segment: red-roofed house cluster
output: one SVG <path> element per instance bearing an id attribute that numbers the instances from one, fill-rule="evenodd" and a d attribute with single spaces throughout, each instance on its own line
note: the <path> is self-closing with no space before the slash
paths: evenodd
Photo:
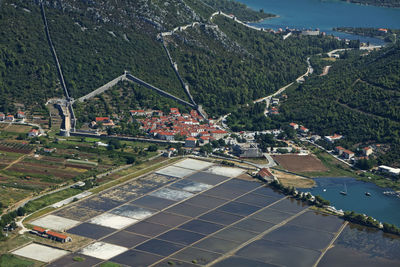
<path id="1" fill-rule="evenodd" d="M 15 120 L 15 116 L 11 114 L 5 115 L 5 114 L 0 112 L 0 121 L 13 122 Z M 25 114 L 26 113 L 22 111 L 18 111 L 16 115 L 16 118 L 22 120 L 26 118 Z"/>
<path id="2" fill-rule="evenodd" d="M 141 124 L 141 129 L 151 137 L 166 140 L 174 140 L 176 135 L 186 137 L 187 146 L 194 146 L 198 140 L 200 144 L 206 144 L 211 140 L 217 140 L 222 138 L 228 134 L 226 131 L 218 129 L 216 126 L 211 123 L 206 123 L 196 110 L 190 111 L 190 114 L 180 113 L 179 109 L 171 107 L 169 115 L 165 115 L 160 111 L 154 111 L 148 112 L 141 110 L 134 110 L 130 111 L 131 115 L 135 117 L 138 116 L 147 116 L 144 118 L 139 118 L 135 119 Z"/>
<path id="3" fill-rule="evenodd" d="M 37 226 L 34 226 L 30 233 L 35 234 L 42 237 L 57 241 L 63 243 L 72 241 L 72 238 L 66 235 L 51 231 L 52 230 L 47 230 Z"/>
<path id="4" fill-rule="evenodd" d="M 295 124 L 297 123 L 291 122 L 293 123 L 289 123 L 289 126 L 301 133 L 301 134 L 306 135 L 309 133 L 309 129 L 301 125 Z"/>

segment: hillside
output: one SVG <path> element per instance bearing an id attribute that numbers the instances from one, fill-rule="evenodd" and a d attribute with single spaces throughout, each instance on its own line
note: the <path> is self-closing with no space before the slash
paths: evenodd
<path id="1" fill-rule="evenodd" d="M 355 150 L 361 144 L 382 144 L 390 148 L 381 152 L 380 161 L 389 164 L 399 165 L 400 159 L 400 90 L 400 45 L 387 47 L 381 51 L 375 52 L 363 57 L 362 53 L 345 53 L 344 58 L 333 65 L 328 76 L 311 78 L 304 84 L 288 94 L 289 98 L 281 107 L 281 111 L 286 122 L 293 121 L 302 123 L 314 131 L 322 135 L 330 135 L 337 132 L 346 136 L 339 144 Z"/>
<path id="2" fill-rule="evenodd" d="M 170 37 L 166 38 L 171 53 L 178 63 L 180 73 L 190 86 L 192 94 L 196 102 L 203 104 L 207 110 L 217 115 L 230 112 L 235 107 L 264 96 L 291 82 L 307 70 L 306 59 L 308 55 L 324 52 L 345 46 L 345 44 L 329 37 L 309 37 L 305 36 L 283 40 L 282 36 L 267 32 L 255 31 L 237 23 L 231 19 L 220 16 L 216 16 L 213 21 L 218 27 L 206 27 L 202 26 L 191 28 L 183 32 L 178 32 Z"/>
<path id="3" fill-rule="evenodd" d="M 43 29 L 43 24 L 38 5 L 25 5 L 13 6 L 9 4 L 11 1 L 1 1 L 0 24 L 0 111 L 8 112 L 12 112 L 16 109 L 14 104 L 21 104 L 38 109 L 51 97 L 62 93 L 58 83 L 56 69 L 47 42 Z"/>
<path id="4" fill-rule="evenodd" d="M 147 0 L 131 1 L 85 1 L 62 0 L 44 2 L 50 31 L 64 74 L 67 86 L 73 98 L 77 98 L 93 90 L 120 75 L 126 70 L 148 82 L 183 98 L 187 97 L 170 65 L 163 48 L 157 38 L 157 34 L 194 21 L 207 21 L 210 15 L 217 10 L 200 1 L 186 0 L 151 1 Z M 0 112 L 14 112 L 23 105 L 28 109 L 45 110 L 43 105 L 49 98 L 63 96 L 52 56 L 46 38 L 38 1 L 5 0 L 0 2 L 0 25 L 2 29 L 0 43 Z M 250 10 L 243 5 L 229 6 L 229 10 L 252 20 L 256 20 L 270 15 Z M 216 7 L 222 7 L 226 1 L 219 0 Z"/>

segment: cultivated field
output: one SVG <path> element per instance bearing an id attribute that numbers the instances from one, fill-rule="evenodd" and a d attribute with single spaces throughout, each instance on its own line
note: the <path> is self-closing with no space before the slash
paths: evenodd
<path id="1" fill-rule="evenodd" d="M 275 161 L 276 161 L 283 167 L 289 171 L 294 172 L 308 172 L 327 171 L 327 168 L 323 165 L 321 161 L 312 155 L 301 156 L 297 155 L 274 155 L 273 157 Z"/>
<path id="2" fill-rule="evenodd" d="M 31 126 L 23 125 L 11 124 L 11 125 L 4 130 L 4 131 L 8 132 L 17 133 L 28 133 L 32 128 Z"/>

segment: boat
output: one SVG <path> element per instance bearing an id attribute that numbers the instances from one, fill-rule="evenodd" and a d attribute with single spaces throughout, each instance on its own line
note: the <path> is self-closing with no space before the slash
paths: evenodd
<path id="1" fill-rule="evenodd" d="M 328 191 L 324 188 L 323 191 L 324 192 Z"/>
<path id="2" fill-rule="evenodd" d="M 371 193 L 367 192 L 365 192 L 366 197 L 367 196 L 371 196 Z"/>
<path id="3" fill-rule="evenodd" d="M 347 188 L 346 184 L 344 184 L 344 188 L 345 190 L 344 191 L 340 191 L 340 194 L 345 195 L 347 195 Z"/>

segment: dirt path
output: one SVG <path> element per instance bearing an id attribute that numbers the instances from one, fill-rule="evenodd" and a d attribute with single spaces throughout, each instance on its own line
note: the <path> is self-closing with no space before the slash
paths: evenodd
<path id="1" fill-rule="evenodd" d="M 8 169 L 14 165 L 20 162 L 25 158 L 28 156 L 32 156 L 34 153 L 34 151 L 33 151 L 28 154 L 23 155 L 14 161 L 9 164 L 8 166 L 3 169 L 3 170 L 7 170 Z"/>
<path id="2" fill-rule="evenodd" d="M 313 266 L 313 267 L 317 267 L 319 263 L 329 249 L 332 248 L 334 243 L 346 227 L 348 223 L 346 220 L 345 222 L 341 227 L 329 244 L 322 252 L 322 253 L 316 262 Z"/>
<path id="3" fill-rule="evenodd" d="M 343 107 L 351 110 L 365 115 L 368 116 L 381 119 L 388 119 L 394 122 L 398 122 L 400 121 L 388 118 L 378 115 L 370 113 L 354 108 L 351 107 L 346 104 L 341 103 L 337 101 L 336 102 L 337 104 L 342 106 Z"/>

